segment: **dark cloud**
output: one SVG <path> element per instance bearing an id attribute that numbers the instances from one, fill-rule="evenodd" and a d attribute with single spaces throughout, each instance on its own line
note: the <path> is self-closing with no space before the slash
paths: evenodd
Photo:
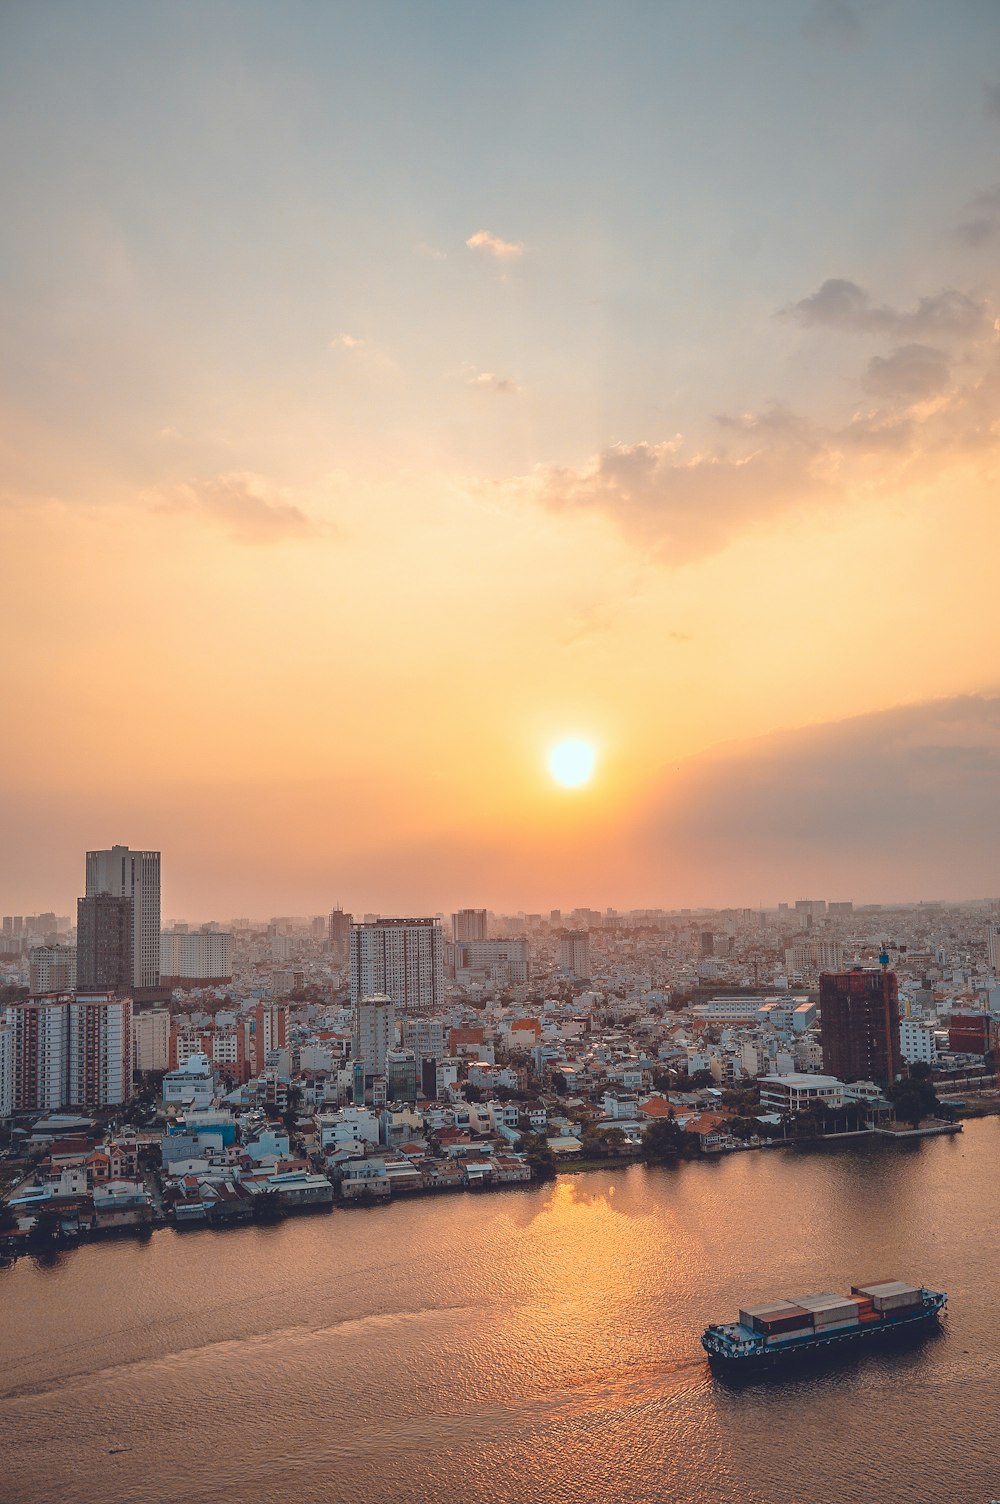
<path id="1" fill-rule="evenodd" d="M 1000 184 L 998 186 L 977 196 L 969 202 L 967 213 L 969 217 L 958 225 L 957 234 L 968 244 L 975 247 L 987 243 L 1000 231 Z"/>
<path id="2" fill-rule="evenodd" d="M 664 872 L 689 861 L 702 870 L 706 861 L 725 865 L 735 892 L 786 893 L 797 884 L 856 898 L 967 896 L 997 892 L 1000 841 L 1000 697 L 965 696 L 904 707 L 780 734 L 691 761 L 666 778 L 655 808 L 647 815 Z"/>
<path id="3" fill-rule="evenodd" d="M 627 534 L 673 563 L 690 562 L 723 548 L 733 534 L 824 491 L 824 482 L 813 473 L 813 463 L 823 448 L 804 419 L 779 410 L 757 417 L 718 420 L 735 453 L 723 448 L 687 459 L 679 456 L 679 441 L 613 446 L 600 452 L 584 469 L 555 468 L 542 472 L 538 483 L 541 501 L 553 511 L 598 511 L 608 516 Z"/>
<path id="4" fill-rule="evenodd" d="M 242 472 L 233 472 L 180 487 L 168 497 L 159 499 L 154 509 L 162 512 L 199 514 L 222 523 L 235 541 L 251 544 L 264 544 L 282 541 L 289 538 L 310 536 L 318 531 L 316 526 L 298 506 L 268 492 L 267 487 L 257 478 Z"/>
<path id="5" fill-rule="evenodd" d="M 909 404 L 940 394 L 949 384 L 950 368 L 947 356 L 940 349 L 922 344 L 908 344 L 894 349 L 888 357 L 874 356 L 869 362 L 864 381 L 866 389 L 877 396 L 902 399 Z"/>
<path id="6" fill-rule="evenodd" d="M 848 279 L 832 278 L 824 282 L 818 291 L 781 311 L 783 317 L 791 318 L 807 327 L 826 327 L 847 332 L 885 334 L 892 337 L 914 339 L 925 337 L 968 337 L 981 333 L 986 326 L 987 312 L 984 304 L 953 288 L 920 299 L 915 309 L 903 310 L 873 304 L 868 292 Z"/>
<path id="7" fill-rule="evenodd" d="M 856 49 L 863 42 L 863 24 L 856 8 L 845 0 L 816 0 L 802 20 L 802 32 L 806 39 L 821 44 L 833 43 L 845 48 Z"/>

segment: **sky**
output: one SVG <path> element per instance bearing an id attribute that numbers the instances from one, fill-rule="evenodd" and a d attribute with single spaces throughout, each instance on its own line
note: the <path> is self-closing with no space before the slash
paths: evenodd
<path id="1" fill-rule="evenodd" d="M 0 333 L 0 910 L 71 912 L 88 846 L 161 848 L 165 916 L 382 911 L 757 904 L 806 895 L 880 902 L 1000 893 L 1000 286 L 1000 13 L 992 0 L 589 3 L 126 3 L 9 0 L 0 13 L 1 136 Z M 571 735 L 593 743 L 597 769 L 584 788 L 561 789 L 546 768 L 551 745 Z"/>

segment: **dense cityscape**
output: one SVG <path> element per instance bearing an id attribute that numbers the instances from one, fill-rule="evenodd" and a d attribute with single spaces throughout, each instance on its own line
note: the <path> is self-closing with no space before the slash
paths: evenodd
<path id="1" fill-rule="evenodd" d="M 796 899 L 767 910 L 676 911 L 591 909 L 503 915 L 479 907 L 417 918 L 345 912 L 161 926 L 161 853 L 116 846 L 86 853 L 85 888 L 75 915 L 3 916 L 0 962 L 0 1114 L 5 1142 L 2 1246 L 6 1255 L 90 1236 L 147 1233 L 155 1226 L 224 1225 L 422 1193 L 508 1187 L 551 1177 L 557 1170 L 641 1159 L 653 1164 L 751 1149 L 804 1146 L 855 1135 L 903 1136 L 960 1131 L 961 1117 L 1000 1106 L 993 1066 L 1000 1011 L 1000 908 L 995 901 L 854 906 L 851 901 Z"/>

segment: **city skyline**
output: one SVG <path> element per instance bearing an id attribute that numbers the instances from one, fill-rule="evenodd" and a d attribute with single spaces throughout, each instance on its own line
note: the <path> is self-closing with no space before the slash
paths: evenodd
<path id="1" fill-rule="evenodd" d="M 0 154 L 10 186 L 2 300 L 13 353 L 1 376 L 4 684 L 11 707 L 32 706 L 4 747 L 0 907 L 49 907 L 51 875 L 110 830 L 155 847 L 172 837 L 172 911 L 320 910 L 339 892 L 383 913 L 475 902 L 540 907 L 579 885 L 618 906 L 754 903 L 792 887 L 911 899 L 995 892 L 1000 792 L 1000 661 L 983 617 L 995 585 L 997 549 L 1000 78 L 993 7 L 970 4 L 958 25 L 934 4 L 784 3 L 756 12 L 724 0 L 713 6 L 330 7 L 7 7 L 0 61 L 9 125 Z M 577 787 L 552 768 L 553 747 L 575 740 L 593 753 L 593 775 Z"/>

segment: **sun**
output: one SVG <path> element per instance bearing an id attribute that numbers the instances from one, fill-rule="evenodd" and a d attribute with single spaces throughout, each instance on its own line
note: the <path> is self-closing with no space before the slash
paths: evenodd
<path id="1" fill-rule="evenodd" d="M 559 785 L 566 788 L 578 788 L 589 782 L 593 775 L 596 764 L 596 749 L 591 743 L 580 738 L 566 738 L 552 747 L 548 756 L 548 766 L 550 774 Z"/>

